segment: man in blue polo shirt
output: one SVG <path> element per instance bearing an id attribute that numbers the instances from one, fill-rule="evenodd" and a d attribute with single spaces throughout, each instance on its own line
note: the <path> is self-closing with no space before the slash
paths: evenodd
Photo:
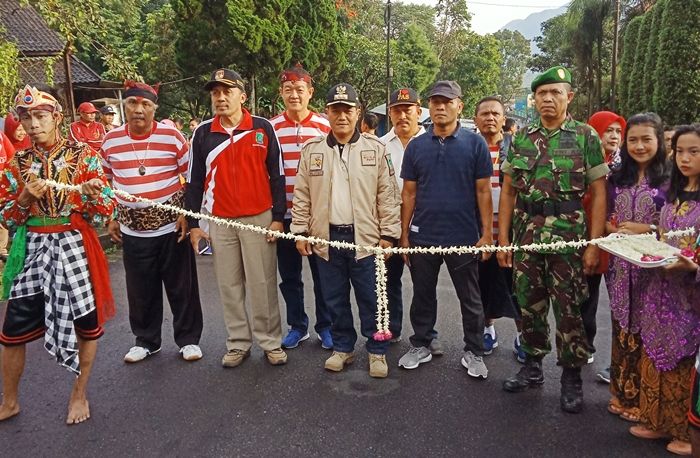
<path id="1" fill-rule="evenodd" d="M 455 81 L 437 81 L 428 96 L 430 114 L 434 124 L 426 133 L 409 143 L 405 152 L 401 173 L 403 181 L 401 219 L 402 225 L 401 246 L 443 246 L 488 245 L 493 243 L 492 230 L 492 203 L 490 179 L 493 171 L 489 150 L 483 138 L 460 127 L 458 118 L 463 108 L 461 87 Z M 483 335 L 484 317 L 478 281 L 477 256 L 466 254 L 415 254 L 407 257 L 414 288 L 410 317 L 414 333 L 410 338 L 412 348 L 399 360 L 399 366 L 409 369 L 417 368 L 419 364 L 430 361 L 432 357 L 429 347 L 435 333 L 434 328 L 437 317 L 437 304 L 436 287 L 441 264 L 445 261 L 460 303 L 464 339 L 464 355 L 461 362 L 471 377 L 486 379 L 488 372 L 483 360 Z M 476 214 L 477 207 L 480 214 L 481 229 Z M 481 259 L 486 260 L 491 255 L 485 254 Z"/>

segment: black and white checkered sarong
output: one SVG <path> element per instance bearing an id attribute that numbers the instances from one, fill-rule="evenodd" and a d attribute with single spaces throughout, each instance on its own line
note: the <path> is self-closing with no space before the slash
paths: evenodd
<path id="1" fill-rule="evenodd" d="M 91 312 L 95 307 L 95 303 L 83 241 L 79 232 L 76 230 L 56 233 L 36 233 L 27 231 L 27 254 L 23 271 L 15 279 L 10 295 L 10 299 L 44 294 L 46 332 L 44 340 L 44 347 L 61 365 L 80 375 L 77 337 L 73 321 Z"/>

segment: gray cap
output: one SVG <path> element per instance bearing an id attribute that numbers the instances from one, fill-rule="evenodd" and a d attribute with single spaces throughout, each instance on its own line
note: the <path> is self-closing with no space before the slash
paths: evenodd
<path id="1" fill-rule="evenodd" d="M 455 81 L 442 80 L 436 82 L 429 92 L 427 97 L 430 98 L 436 96 L 441 96 L 450 99 L 461 98 L 463 94 L 460 85 Z"/>

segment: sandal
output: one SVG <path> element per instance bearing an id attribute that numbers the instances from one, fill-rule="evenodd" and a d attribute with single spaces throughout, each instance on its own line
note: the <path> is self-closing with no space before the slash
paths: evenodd
<path id="1" fill-rule="evenodd" d="M 691 456 L 692 452 L 691 444 L 687 442 L 678 440 L 679 439 L 674 439 L 667 445 L 666 449 L 671 453 L 682 456 Z"/>
<path id="2" fill-rule="evenodd" d="M 609 402 L 607 409 L 611 414 L 621 416 L 625 411 L 619 401 L 616 397 L 612 397 Z"/>
<path id="3" fill-rule="evenodd" d="M 670 439 L 671 437 L 667 434 L 663 432 L 657 431 L 650 429 L 645 426 L 641 425 L 637 425 L 630 427 L 629 432 L 634 436 L 643 439 L 655 440 L 656 439 Z"/>
<path id="4" fill-rule="evenodd" d="M 626 409 L 620 414 L 620 418 L 621 418 L 626 421 L 637 423 L 640 421 L 640 412 L 639 408 L 629 408 L 631 409 Z"/>

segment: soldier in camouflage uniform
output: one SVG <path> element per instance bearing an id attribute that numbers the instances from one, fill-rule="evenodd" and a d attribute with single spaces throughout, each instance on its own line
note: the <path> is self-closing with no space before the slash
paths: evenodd
<path id="1" fill-rule="evenodd" d="M 578 240 L 586 237 L 586 223 L 581 199 L 590 186 L 593 199 L 593 217 L 590 230 L 591 238 L 603 235 L 606 209 L 604 176 L 608 173 L 599 138 L 594 130 L 586 124 L 574 120 L 566 113 L 573 96 L 570 73 L 564 67 L 555 67 L 536 77 L 532 84 L 536 106 L 541 118 L 517 133 L 501 168 L 505 175 L 499 206 L 499 245 L 510 245 L 509 235 L 512 226 L 514 245 Z M 499 264 L 504 267 L 514 266 L 514 284 L 517 298 L 522 310 L 522 346 L 527 355 L 525 366 L 513 377 L 505 381 L 503 386 L 506 391 L 519 392 L 544 383 L 541 360 L 551 350 L 547 317 L 551 303 L 557 325 L 556 338 L 558 365 L 563 367 L 561 382 L 561 409 L 574 413 L 581 412 L 583 399 L 580 369 L 588 360 L 589 350 L 579 308 L 588 296 L 585 274 L 593 272 L 598 262 L 598 247 L 591 245 L 586 248 L 551 251 L 498 253 Z"/>

